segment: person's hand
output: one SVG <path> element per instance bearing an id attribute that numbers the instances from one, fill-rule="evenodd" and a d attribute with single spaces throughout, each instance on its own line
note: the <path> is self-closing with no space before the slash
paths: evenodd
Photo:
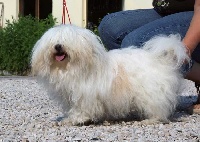
<path id="1" fill-rule="evenodd" d="M 190 47 L 189 49 L 187 45 L 184 40 L 183 38 L 183 41 L 182 41 L 185 47 L 186 51 L 187 55 L 188 53 L 188 58 L 185 59 L 184 64 L 189 64 L 191 59 L 191 55 L 192 53 L 190 49 Z"/>
<path id="2" fill-rule="evenodd" d="M 186 51 L 186 52 L 191 59 L 191 52 L 189 48 L 185 45 Z"/>

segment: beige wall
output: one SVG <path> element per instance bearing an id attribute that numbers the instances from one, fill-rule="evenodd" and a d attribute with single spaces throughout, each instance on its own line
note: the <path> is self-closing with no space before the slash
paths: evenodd
<path id="1" fill-rule="evenodd" d="M 83 27 L 85 27 L 87 22 L 87 8 L 86 6 L 87 0 L 66 0 L 69 13 L 70 14 L 71 22 L 76 25 Z M 12 18 L 12 16 L 16 19 L 18 15 L 19 11 L 19 0 L 0 0 L 0 2 L 3 2 L 4 4 L 4 27 L 5 25 L 5 19 L 7 19 L 11 20 Z M 123 0 L 123 10 L 135 9 L 144 8 L 148 8 L 152 7 L 151 5 L 152 1 L 150 0 Z M 62 1 L 64 0 L 53 0 L 53 10 L 52 12 L 53 16 L 57 18 L 58 24 L 62 23 Z M 66 13 L 66 23 L 69 23 L 68 18 Z"/>
<path id="2" fill-rule="evenodd" d="M 8 20 L 12 20 L 12 16 L 15 20 L 18 16 L 18 13 L 19 9 L 18 4 L 19 6 L 18 1 L 19 0 L 0 0 L 0 2 L 3 2 L 4 4 L 4 13 L 3 26 L 5 25 L 6 19 Z M 1 12 L 1 8 L 0 10 Z"/>
<path id="3" fill-rule="evenodd" d="M 86 6 L 87 0 L 67 0 L 67 5 L 71 20 L 72 23 L 79 26 L 84 27 L 86 27 L 87 19 L 87 14 L 86 16 L 87 10 Z M 152 1 L 150 0 L 123 0 L 123 8 L 121 9 L 125 10 L 138 9 L 142 8 L 146 9 L 147 8 L 151 8 L 152 6 Z M 62 0 L 53 0 L 54 4 L 53 5 L 53 14 L 56 18 L 57 17 L 58 24 L 62 23 L 62 9 L 61 5 L 62 5 Z M 67 15 L 66 16 L 66 23 L 69 23 Z M 57 8 L 60 7 L 61 7 L 61 8 Z"/>
<path id="4" fill-rule="evenodd" d="M 86 4 L 87 0 L 67 0 L 66 3 L 67 1 L 67 6 L 70 17 L 71 22 L 74 24 L 78 25 L 82 27 L 85 27 L 86 23 Z M 57 18 L 58 24 L 62 23 L 62 12 L 63 14 L 62 4 L 63 0 L 53 0 L 53 10 L 52 14 Z M 66 23 L 70 23 L 69 22 L 67 14 L 67 11 L 65 15 L 65 19 Z"/>
<path id="5" fill-rule="evenodd" d="M 123 5 L 124 3 L 123 10 L 141 9 L 145 9 L 153 7 L 152 6 L 152 0 L 123 0 Z"/>

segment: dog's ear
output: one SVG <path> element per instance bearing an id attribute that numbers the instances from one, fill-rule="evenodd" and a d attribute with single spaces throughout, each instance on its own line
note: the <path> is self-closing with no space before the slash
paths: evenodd
<path id="1" fill-rule="evenodd" d="M 31 67 L 31 72 L 33 76 L 38 75 L 43 72 L 44 73 L 46 73 L 48 66 L 49 61 L 47 60 L 49 60 L 48 57 L 44 56 L 49 52 L 47 50 L 45 51 L 44 52 L 45 48 L 43 48 L 44 44 L 44 41 L 41 39 L 39 39 L 34 46 L 32 51 L 31 62 L 30 61 Z"/>
<path id="2" fill-rule="evenodd" d="M 37 75 L 39 70 L 38 66 L 41 66 L 39 65 L 42 61 L 43 62 L 41 59 L 42 58 L 42 54 L 39 53 L 38 49 L 40 45 L 40 40 L 38 40 L 34 46 L 32 50 L 31 63 L 30 62 L 31 66 L 31 72 L 33 76 Z M 41 60 L 40 63 L 39 60 Z"/>
<path id="3" fill-rule="evenodd" d="M 81 32 L 80 36 L 81 36 L 84 41 L 85 39 L 85 44 L 93 50 L 93 52 L 98 52 L 100 51 L 105 52 L 105 48 L 100 38 L 100 37 L 95 34 L 90 30 L 86 29 L 85 28 L 83 32 Z"/>

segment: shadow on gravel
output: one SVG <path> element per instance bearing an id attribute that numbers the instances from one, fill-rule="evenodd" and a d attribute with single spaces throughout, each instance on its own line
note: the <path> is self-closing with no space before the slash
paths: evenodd
<path id="1" fill-rule="evenodd" d="M 179 96 L 179 103 L 176 111 L 170 119 L 171 122 L 180 122 L 184 120 L 181 118 L 185 118 L 191 115 L 193 113 L 190 111 L 188 111 L 188 109 L 191 105 L 195 103 L 197 99 L 197 95 L 195 96 Z M 102 125 L 106 126 L 113 125 L 126 122 L 125 123 L 129 122 L 132 123 L 134 121 L 139 122 L 143 120 L 142 116 L 135 115 L 137 114 L 137 112 L 133 112 L 133 113 L 125 118 L 118 120 L 113 120 L 115 119 L 110 120 L 95 122 L 90 122 L 78 125 L 79 126 L 98 125 Z M 59 122 L 66 118 L 63 116 L 59 116 L 61 117 L 57 117 L 55 121 L 54 119 L 55 122 Z"/>

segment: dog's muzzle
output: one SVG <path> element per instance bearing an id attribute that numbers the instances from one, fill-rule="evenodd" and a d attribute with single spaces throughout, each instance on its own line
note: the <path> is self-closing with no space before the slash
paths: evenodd
<path id="1" fill-rule="evenodd" d="M 67 55 L 63 49 L 63 48 L 61 44 L 56 44 L 58 45 L 54 45 L 56 46 L 54 47 L 56 52 L 55 55 L 55 60 L 58 61 L 63 61 L 66 57 Z"/>

